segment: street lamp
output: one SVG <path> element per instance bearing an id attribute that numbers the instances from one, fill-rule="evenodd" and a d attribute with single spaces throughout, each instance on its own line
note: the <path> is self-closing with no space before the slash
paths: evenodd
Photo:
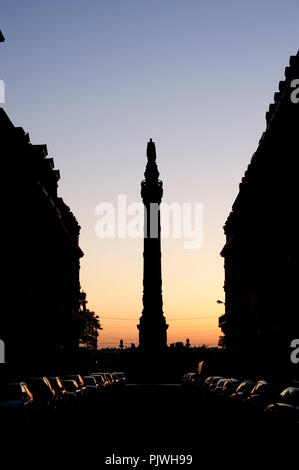
<path id="1" fill-rule="evenodd" d="M 215 301 L 218 303 L 216 304 L 224 304 L 225 306 L 225 302 L 220 300 Z"/>

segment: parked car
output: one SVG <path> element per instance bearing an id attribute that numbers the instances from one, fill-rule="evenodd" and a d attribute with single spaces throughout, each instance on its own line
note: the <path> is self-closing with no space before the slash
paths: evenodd
<path id="1" fill-rule="evenodd" d="M 277 401 L 270 404 L 265 408 L 264 413 L 267 418 L 275 419 L 278 421 L 283 421 L 292 424 L 299 424 L 299 388 L 293 387 L 288 387 L 282 391 L 277 399 Z"/>
<path id="2" fill-rule="evenodd" d="M 25 423 L 30 423 L 34 414 L 34 401 L 33 396 L 25 382 L 16 382 L 14 383 L 1 384 L 0 389 L 0 421 L 9 424 L 15 424 L 16 422 Z"/>
<path id="3" fill-rule="evenodd" d="M 227 381 L 229 379 L 225 378 L 220 378 L 213 387 L 211 386 L 210 390 L 215 393 L 219 395 L 221 395 L 223 390 L 224 385 Z"/>
<path id="4" fill-rule="evenodd" d="M 74 380 L 77 384 L 81 390 L 82 391 L 82 395 L 86 395 L 87 394 L 87 390 L 85 386 L 84 381 L 81 375 L 79 374 L 75 374 L 71 375 L 67 375 L 63 378 L 69 380 Z"/>
<path id="5" fill-rule="evenodd" d="M 98 373 L 94 373 L 90 375 L 101 375 L 105 380 L 107 384 L 107 386 L 111 387 L 113 385 L 114 381 L 111 375 L 107 372 L 96 372 Z"/>
<path id="6" fill-rule="evenodd" d="M 56 396 L 55 392 L 50 383 L 47 377 L 30 377 L 26 378 L 26 382 L 33 396 L 36 410 L 36 419 L 51 418 L 54 416 L 56 408 Z"/>
<path id="7" fill-rule="evenodd" d="M 82 391 L 82 389 L 75 380 L 71 379 L 63 379 L 61 380 L 62 384 L 66 390 L 66 392 L 69 402 L 71 406 L 77 406 L 81 407 L 83 403 L 86 394 Z"/>
<path id="8" fill-rule="evenodd" d="M 203 383 L 203 387 L 201 387 L 205 390 L 208 390 L 210 382 L 211 382 L 212 378 L 212 376 L 210 376 L 206 378 Z"/>
<path id="9" fill-rule="evenodd" d="M 187 388 L 190 383 L 190 379 L 196 374 L 193 372 L 188 372 L 190 373 L 186 373 L 182 376 L 181 380 L 181 384 L 183 387 L 187 386 Z"/>
<path id="10" fill-rule="evenodd" d="M 99 396 L 100 387 L 97 382 L 94 376 L 85 376 L 83 377 L 85 388 L 86 386 L 87 392 L 89 397 L 96 398 Z"/>
<path id="11" fill-rule="evenodd" d="M 126 385 L 127 381 L 126 377 L 125 376 L 124 372 L 112 372 L 112 374 L 113 378 L 117 379 L 119 384 L 119 385 L 123 386 Z"/>
<path id="12" fill-rule="evenodd" d="M 91 374 L 96 380 L 101 389 L 107 389 L 109 387 L 109 383 L 106 378 L 104 374 L 100 373 L 95 373 Z"/>
<path id="13" fill-rule="evenodd" d="M 223 386 L 222 390 L 222 394 L 228 397 L 229 396 L 234 392 L 235 392 L 238 386 L 240 385 L 241 381 L 240 379 L 230 378 L 228 379 L 227 379 Z"/>
<path id="14" fill-rule="evenodd" d="M 212 391 L 216 385 L 219 380 L 224 378 L 220 376 L 210 376 L 212 377 L 208 377 L 205 382 L 204 387 L 207 391 Z"/>
<path id="15" fill-rule="evenodd" d="M 253 388 L 248 396 L 246 400 L 246 404 L 255 409 L 255 411 L 263 411 L 266 405 L 270 403 L 277 396 L 278 392 L 278 387 L 275 385 L 264 380 L 259 380 Z"/>
<path id="16" fill-rule="evenodd" d="M 241 382 L 241 383 L 236 389 L 234 393 L 231 394 L 231 399 L 235 402 L 240 402 L 246 399 L 256 384 L 257 383 L 251 380 L 246 379 Z"/>
<path id="17" fill-rule="evenodd" d="M 58 406 L 61 407 L 65 405 L 67 399 L 67 395 L 66 390 L 61 381 L 60 377 L 56 376 L 49 376 L 48 379 L 51 385 L 55 392 Z"/>
<path id="18" fill-rule="evenodd" d="M 107 379 L 111 386 L 111 387 L 115 388 L 118 384 L 119 383 L 117 378 L 113 377 L 113 375 L 109 372 L 107 373 L 106 371 L 105 375 Z"/>

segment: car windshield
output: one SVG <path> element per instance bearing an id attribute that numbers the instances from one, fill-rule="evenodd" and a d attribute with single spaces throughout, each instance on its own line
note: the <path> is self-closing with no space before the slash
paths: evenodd
<path id="1" fill-rule="evenodd" d="M 222 388 L 224 384 L 226 381 L 226 379 L 220 379 L 217 383 L 216 388 Z"/>
<path id="2" fill-rule="evenodd" d="M 54 393 L 49 381 L 46 379 L 41 378 L 41 379 L 32 380 L 28 379 L 26 382 L 31 390 L 34 392 L 41 394 L 48 394 L 50 391 L 52 394 Z"/>
<path id="3" fill-rule="evenodd" d="M 217 384 L 217 382 L 222 378 L 220 377 L 215 377 L 211 380 L 211 384 Z"/>
<path id="4" fill-rule="evenodd" d="M 279 395 L 284 403 L 286 403 L 291 404 L 295 406 L 299 406 L 299 388 L 294 388 L 290 387 L 286 389 Z"/>
<path id="5" fill-rule="evenodd" d="M 49 378 L 49 381 L 51 386 L 54 391 L 57 391 L 59 389 L 63 389 L 63 386 L 59 377 L 51 377 L 53 378 Z"/>
<path id="6" fill-rule="evenodd" d="M 97 382 L 101 383 L 105 383 L 105 380 L 103 376 L 101 375 L 97 376 L 95 378 Z"/>
<path id="7" fill-rule="evenodd" d="M 68 381 L 69 380 L 63 382 L 63 383 L 65 387 L 68 391 L 77 391 L 75 390 L 79 388 L 79 387 L 76 381 L 74 380 L 70 380 Z"/>
<path id="8" fill-rule="evenodd" d="M 255 394 L 256 393 L 260 394 L 264 394 L 270 391 L 271 389 L 271 387 L 269 383 L 263 382 L 258 382 L 255 387 L 252 389 L 251 394 Z"/>
<path id="9" fill-rule="evenodd" d="M 233 387 L 234 386 L 236 386 L 237 381 L 228 379 L 229 380 L 226 380 L 223 386 L 223 389 L 226 390 Z"/>
<path id="10" fill-rule="evenodd" d="M 253 389 L 254 385 L 252 382 L 249 382 L 245 381 L 241 383 L 236 390 L 237 393 L 248 393 Z"/>
<path id="11" fill-rule="evenodd" d="M 46 385 L 43 380 L 39 381 L 32 381 L 28 380 L 27 382 L 31 390 L 32 389 L 33 391 L 40 392 L 42 390 L 44 390 Z"/>
<path id="12" fill-rule="evenodd" d="M 84 377 L 84 380 L 85 384 L 90 385 L 96 385 L 96 380 L 92 377 Z"/>
<path id="13" fill-rule="evenodd" d="M 85 385 L 84 384 L 82 377 L 79 375 L 70 375 L 72 376 L 67 376 L 67 378 L 71 380 L 75 380 L 75 382 L 81 386 Z"/>

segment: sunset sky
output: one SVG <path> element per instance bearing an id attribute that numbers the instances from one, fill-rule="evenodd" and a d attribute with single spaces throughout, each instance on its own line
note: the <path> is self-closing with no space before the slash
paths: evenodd
<path id="1" fill-rule="evenodd" d="M 1 28 L 6 40 L 0 47 L 1 66 L 0 79 L 4 80 L 6 94 L 4 108 L 14 124 L 29 132 L 32 144 L 46 143 L 50 154 L 61 173 L 59 194 L 71 208 L 81 226 L 80 245 L 85 254 L 81 262 L 81 287 L 87 293 L 88 307 L 100 315 L 103 327 L 99 343 L 100 347 L 117 346 L 122 338 L 125 345 L 138 342 L 137 324 L 142 311 L 142 263 L 143 239 L 98 239 L 94 228 L 99 218 L 95 213 L 96 206 L 103 201 L 117 205 L 118 195 L 126 195 L 128 203 L 140 202 L 140 185 L 146 165 L 146 144 L 150 137 L 156 142 L 158 167 L 163 181 L 165 202 L 202 203 L 204 210 L 204 245 L 198 250 L 185 250 L 183 239 L 162 239 L 162 265 L 164 313 L 169 324 L 168 343 L 189 339 L 192 345 L 218 345 L 218 318 L 224 311 L 223 305 L 216 304 L 217 299 L 224 299 L 223 285 L 224 281 L 223 261 L 219 254 L 225 242 L 223 226 L 238 191 L 238 185 L 265 128 L 265 114 L 288 64 L 289 56 L 297 52 L 299 41 L 299 0 L 205 1 L 197 0 L 88 0 L 16 1 L 1 0 Z"/>

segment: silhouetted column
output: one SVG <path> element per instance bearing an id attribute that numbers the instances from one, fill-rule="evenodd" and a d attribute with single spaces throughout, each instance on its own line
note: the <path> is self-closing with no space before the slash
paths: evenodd
<path id="1" fill-rule="evenodd" d="M 145 178 L 141 183 L 141 194 L 144 205 L 144 250 L 143 254 L 144 260 L 143 285 L 143 310 L 138 327 L 139 331 L 139 348 L 144 351 L 158 352 L 164 350 L 167 346 L 167 326 L 163 313 L 162 290 L 161 260 L 160 217 L 160 205 L 163 193 L 163 188 L 162 181 L 159 180 L 159 174 L 156 162 L 156 151 L 154 143 L 151 138 L 147 146 L 147 158 L 148 160 L 144 174 Z"/>

